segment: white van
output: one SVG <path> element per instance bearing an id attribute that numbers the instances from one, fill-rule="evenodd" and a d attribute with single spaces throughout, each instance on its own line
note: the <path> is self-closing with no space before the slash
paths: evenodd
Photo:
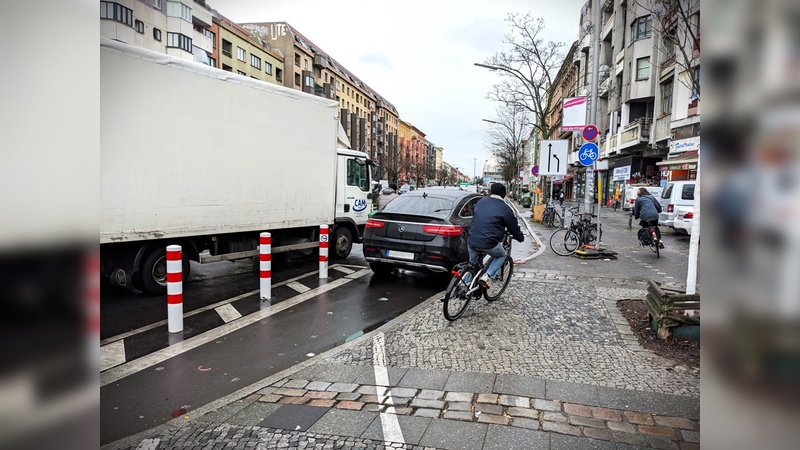
<path id="1" fill-rule="evenodd" d="M 650 194 L 654 196 L 654 198 L 659 199 L 663 189 L 659 186 L 652 186 L 641 184 L 631 185 L 626 188 L 622 202 L 622 207 L 623 211 L 633 210 L 639 187 L 643 187 L 646 188 Z"/>
<path id="2" fill-rule="evenodd" d="M 674 230 L 674 220 L 678 212 L 678 208 L 685 209 L 694 207 L 694 199 L 695 181 L 673 181 L 667 183 L 662 192 L 660 202 L 662 207 L 662 211 L 659 215 L 659 225 L 673 227 Z"/>

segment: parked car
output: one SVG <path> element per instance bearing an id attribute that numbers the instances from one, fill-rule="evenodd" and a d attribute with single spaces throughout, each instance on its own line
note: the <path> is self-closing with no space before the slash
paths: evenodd
<path id="1" fill-rule="evenodd" d="M 412 191 L 416 189 L 414 186 L 407 184 L 403 185 L 402 185 L 399 187 L 398 194 L 403 194 Z"/>
<path id="2" fill-rule="evenodd" d="M 449 273 L 455 264 L 468 260 L 467 235 L 472 219 L 475 203 L 483 197 L 478 194 L 458 189 L 418 189 L 397 197 L 382 210 L 371 216 L 367 223 L 363 238 L 363 254 L 373 272 L 380 274 L 386 274 L 397 268 L 436 273 Z"/>
<path id="3" fill-rule="evenodd" d="M 678 206 L 676 209 L 676 214 L 673 225 L 674 230 L 680 233 L 691 235 L 693 221 L 694 219 L 694 207 Z"/>
<path id="4" fill-rule="evenodd" d="M 674 221 L 677 214 L 677 208 L 681 207 L 693 209 L 694 205 L 694 199 L 695 181 L 673 181 L 668 183 L 664 188 L 660 199 L 662 211 L 659 215 L 659 225 L 664 226 L 674 227 Z"/>

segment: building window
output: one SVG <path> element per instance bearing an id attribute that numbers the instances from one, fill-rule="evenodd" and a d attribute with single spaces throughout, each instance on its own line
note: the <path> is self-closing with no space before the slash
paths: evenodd
<path id="1" fill-rule="evenodd" d="M 631 30 L 632 42 L 641 39 L 649 38 L 651 36 L 652 28 L 652 17 L 648 15 L 635 19 L 631 26 Z"/>
<path id="2" fill-rule="evenodd" d="M 178 33 L 167 32 L 167 48 L 179 48 L 188 52 L 192 54 L 192 39 L 182 34 Z"/>
<path id="3" fill-rule="evenodd" d="M 240 70 L 237 70 L 237 74 L 244 76 L 248 75 L 244 72 Z"/>
<path id="4" fill-rule="evenodd" d="M 215 33 L 209 30 L 204 28 L 202 31 L 203 35 L 211 39 L 213 48 L 217 48 L 216 42 L 216 38 Z"/>
<path id="5" fill-rule="evenodd" d="M 261 68 L 261 59 L 255 55 L 251 55 L 251 60 L 250 62 L 251 66 L 255 68 L 260 70 Z"/>
<path id="6" fill-rule="evenodd" d="M 115 21 L 133 27 L 133 10 L 122 5 L 112 2 L 100 1 L 100 15 L 101 19 L 106 19 Z"/>
<path id="7" fill-rule="evenodd" d="M 301 79 L 300 74 L 295 73 L 295 85 L 297 86 L 301 86 Z"/>
<path id="8" fill-rule="evenodd" d="M 315 82 L 313 76 L 309 75 L 308 75 L 306 76 L 305 77 L 305 85 L 310 87 L 314 87 L 315 86 Z"/>
<path id="9" fill-rule="evenodd" d="M 161 42 L 162 38 L 162 34 L 161 30 L 157 28 L 153 28 L 153 37 L 156 41 Z"/>
<path id="10" fill-rule="evenodd" d="M 215 58 L 213 58 L 209 57 L 209 65 L 213 67 L 217 67 L 217 62 Z"/>
<path id="11" fill-rule="evenodd" d="M 265 71 L 266 74 L 271 75 L 272 73 L 272 64 L 265 61 L 264 63 Z"/>
<path id="12" fill-rule="evenodd" d="M 135 20 L 135 28 L 138 33 L 143 34 L 144 34 L 144 24 L 143 22 L 139 20 Z"/>
<path id="13" fill-rule="evenodd" d="M 179 17 L 184 20 L 188 22 L 192 22 L 192 17 L 191 8 L 183 3 L 172 1 L 167 1 L 167 16 L 174 17 Z"/>
<path id="14" fill-rule="evenodd" d="M 295 54 L 294 59 L 295 66 L 300 67 L 300 56 L 299 54 Z"/>
<path id="15" fill-rule="evenodd" d="M 305 60 L 304 58 L 304 70 L 308 70 L 308 60 Z"/>
<path id="16" fill-rule="evenodd" d="M 283 81 L 282 76 L 283 72 L 282 69 L 278 68 L 276 68 L 276 81 L 280 83 L 284 82 Z"/>
<path id="17" fill-rule="evenodd" d="M 246 51 L 240 47 L 237 47 L 237 59 L 243 62 L 246 62 Z"/>
<path id="18" fill-rule="evenodd" d="M 222 51 L 223 55 L 228 57 L 232 57 L 232 43 L 224 39 L 222 39 Z"/>
<path id="19" fill-rule="evenodd" d="M 222 64 L 222 70 L 230 72 L 232 72 L 232 67 L 226 64 Z"/>
<path id="20" fill-rule="evenodd" d="M 667 114 L 671 113 L 672 109 L 673 83 L 672 79 L 668 82 L 661 84 L 661 111 L 663 114 Z"/>
<path id="21" fill-rule="evenodd" d="M 644 80 L 648 79 L 650 75 L 650 60 L 649 56 L 644 58 L 640 58 L 636 60 L 636 81 Z"/>
<path id="22" fill-rule="evenodd" d="M 157 9 L 161 10 L 163 9 L 162 0 L 153 0 L 153 6 Z"/>

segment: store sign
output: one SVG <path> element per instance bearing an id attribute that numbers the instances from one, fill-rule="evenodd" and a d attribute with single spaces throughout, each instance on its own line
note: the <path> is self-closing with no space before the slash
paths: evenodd
<path id="1" fill-rule="evenodd" d="M 678 155 L 685 152 L 690 151 L 696 151 L 700 150 L 700 137 L 698 136 L 696 137 L 688 138 L 671 142 L 670 146 L 669 155 Z"/>
<path id="2" fill-rule="evenodd" d="M 628 181 L 631 177 L 631 165 L 626 166 L 614 168 L 614 172 L 613 179 L 615 181 Z"/>
<path id="3" fill-rule="evenodd" d="M 586 97 L 574 97 L 570 98 L 565 98 L 563 104 L 562 125 L 561 127 L 562 131 L 581 131 L 586 125 L 587 99 Z"/>

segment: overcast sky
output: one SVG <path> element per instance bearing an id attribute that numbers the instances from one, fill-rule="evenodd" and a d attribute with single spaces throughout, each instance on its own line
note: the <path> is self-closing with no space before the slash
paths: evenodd
<path id="1" fill-rule="evenodd" d="M 509 30 L 506 20 L 508 13 L 530 13 L 545 20 L 545 39 L 565 43 L 565 49 L 577 37 L 580 9 L 587 0 L 404 0 L 398 1 L 368 0 L 211 0 L 208 5 L 236 23 L 286 21 L 396 107 L 404 121 L 411 123 L 426 134 L 426 138 L 444 150 L 444 161 L 460 168 L 465 175 L 472 176 L 474 166 L 479 176 L 486 160 L 490 155 L 484 142 L 488 124 L 481 119 L 494 119 L 497 104 L 485 98 L 493 85 L 501 81 L 500 75 L 473 65 L 504 49 L 503 36 Z"/>

